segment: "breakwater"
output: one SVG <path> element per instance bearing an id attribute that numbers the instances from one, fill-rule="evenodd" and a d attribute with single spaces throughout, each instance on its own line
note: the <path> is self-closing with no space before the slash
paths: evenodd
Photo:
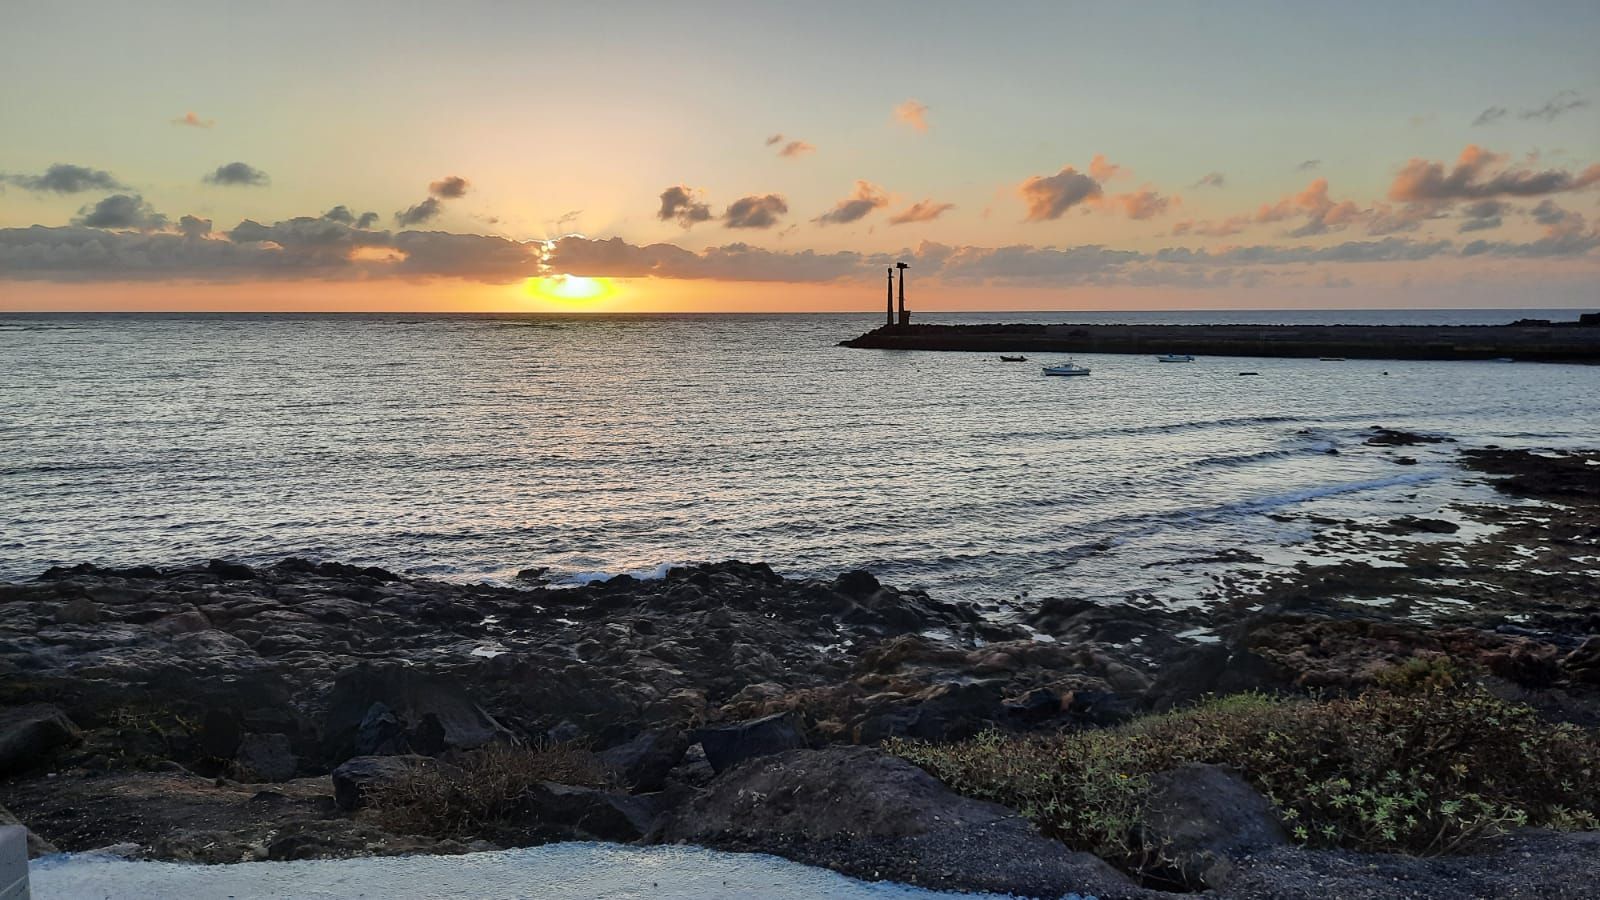
<path id="1" fill-rule="evenodd" d="M 907 325 L 883 326 L 841 344 L 852 348 L 944 351 L 1113 353 L 1146 354 L 1182 353 L 1217 356 L 1462 360 L 1510 358 L 1522 361 L 1600 363 L 1600 318 L 1588 314 L 1580 322 L 1491 325 L 1215 325 L 1131 324 L 1109 325 L 1071 324 Z"/>

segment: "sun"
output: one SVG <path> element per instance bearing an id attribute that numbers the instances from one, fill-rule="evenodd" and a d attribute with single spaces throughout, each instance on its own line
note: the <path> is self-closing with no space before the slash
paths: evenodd
<path id="1" fill-rule="evenodd" d="M 528 279 L 526 287 L 529 294 L 537 298 L 572 305 L 580 305 L 600 302 L 610 297 L 615 291 L 615 286 L 609 278 L 595 278 L 561 274 L 544 277 Z"/>

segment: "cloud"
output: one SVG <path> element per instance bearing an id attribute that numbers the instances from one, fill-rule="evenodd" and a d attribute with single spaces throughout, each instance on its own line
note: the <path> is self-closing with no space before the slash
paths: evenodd
<path id="1" fill-rule="evenodd" d="M 927 118 L 928 107 L 914 99 L 908 99 L 895 107 L 893 114 L 895 120 L 925 134 L 930 128 Z"/>
<path id="2" fill-rule="evenodd" d="M 1211 172 L 1201 178 L 1190 187 L 1196 188 L 1205 187 L 1223 188 L 1226 182 L 1225 175 L 1220 172 Z"/>
<path id="3" fill-rule="evenodd" d="M 1503 214 L 1511 208 L 1508 203 L 1496 200 L 1483 200 L 1469 205 L 1463 212 L 1465 220 L 1457 230 L 1462 233 L 1493 229 L 1501 226 Z"/>
<path id="4" fill-rule="evenodd" d="M 0 228 L 0 270 L 8 280 L 233 282 L 246 280 L 465 279 L 498 285 L 553 274 L 804 283 L 851 280 L 874 285 L 884 266 L 908 258 L 922 277 L 953 283 L 1037 285 L 1173 285 L 1201 288 L 1253 284 L 1281 270 L 1296 278 L 1295 265 L 1416 262 L 1437 257 L 1555 258 L 1585 256 L 1600 248 L 1600 234 L 1579 215 L 1542 202 L 1534 212 L 1547 234 L 1527 243 L 1475 241 L 1459 248 L 1448 240 L 1422 241 L 1393 237 L 1324 247 L 1259 245 L 1204 249 L 1173 247 L 1151 252 L 1086 245 L 1063 247 L 1016 245 L 1001 247 L 951 246 L 925 242 L 915 249 L 888 253 L 776 251 L 735 243 L 695 252 L 670 244 L 632 245 L 618 238 L 597 241 L 573 235 L 549 242 L 431 231 L 371 231 L 353 227 L 340 214 L 299 217 L 266 224 L 247 219 L 220 233 L 206 220 L 187 215 L 173 230 L 109 230 L 89 226 Z M 165 221 L 135 197 L 124 204 L 102 202 L 95 208 L 123 212 L 114 219 L 154 226 Z"/>
<path id="5" fill-rule="evenodd" d="M 1303 161 L 1296 166 L 1296 171 L 1310 171 L 1318 169 L 1323 161 L 1319 159 L 1309 159 Z"/>
<path id="6" fill-rule="evenodd" d="M 889 199 L 886 193 L 879 187 L 863 179 L 855 182 L 855 191 L 851 196 L 836 203 L 834 207 L 814 220 L 820 225 L 837 224 L 846 224 L 860 220 L 873 211 L 888 205 Z"/>
<path id="7" fill-rule="evenodd" d="M 1074 206 L 1101 195 L 1102 191 L 1100 184 L 1092 178 L 1077 171 L 1068 165 L 1055 175 L 1030 177 L 1019 186 L 1018 191 L 1027 206 L 1027 211 L 1024 221 L 1037 222 L 1057 219 Z"/>
<path id="8" fill-rule="evenodd" d="M 442 203 L 437 197 L 428 197 L 420 203 L 401 211 L 395 213 L 394 217 L 398 225 L 404 227 L 424 223 L 438 217 L 442 211 Z"/>
<path id="9" fill-rule="evenodd" d="M 728 205 L 722 216 L 724 227 L 765 229 L 777 224 L 779 217 L 789 211 L 785 198 L 777 194 L 745 196 Z"/>
<path id="10" fill-rule="evenodd" d="M 678 185 L 666 188 L 659 196 L 660 202 L 657 218 L 662 221 L 675 221 L 684 228 L 690 228 L 695 224 L 709 220 L 713 216 L 709 205 L 696 199 L 701 192 L 683 185 Z"/>
<path id="11" fill-rule="evenodd" d="M 1329 262 L 1354 263 L 1417 261 L 1437 256 L 1450 250 L 1452 246 L 1449 241 L 1419 242 L 1392 237 L 1377 241 L 1353 241 L 1327 247 L 1260 245 L 1226 248 L 1214 251 L 1183 248 L 1170 248 L 1157 251 L 1151 258 L 1157 261 L 1179 263 L 1202 263 L 1212 265 L 1278 265 Z"/>
<path id="12" fill-rule="evenodd" d="M 365 212 L 358 217 L 344 205 L 338 205 L 324 213 L 321 218 L 330 221 L 364 230 L 368 229 L 379 220 L 379 215 L 375 212 Z"/>
<path id="13" fill-rule="evenodd" d="M 113 231 L 81 226 L 52 228 L 43 226 L 0 229 L 0 268 L 9 278 L 90 281 L 193 280 L 216 282 L 286 279 L 459 278 L 497 284 L 510 283 L 545 273 L 543 242 L 520 242 L 485 235 L 408 231 L 395 234 L 385 231 L 365 231 L 321 217 L 300 217 L 267 225 L 248 219 L 223 234 L 207 237 L 210 222 L 190 216 L 180 220 L 179 233 L 163 231 Z"/>
<path id="14" fill-rule="evenodd" d="M 1505 117 L 1509 112 L 1505 107 L 1497 106 L 1490 106 L 1482 111 L 1471 123 L 1472 126 L 1485 126 L 1493 123 Z"/>
<path id="15" fill-rule="evenodd" d="M 205 176 L 202 180 L 207 183 L 222 186 L 267 186 L 271 181 L 266 173 L 243 162 L 233 162 L 219 167 L 213 172 Z"/>
<path id="16" fill-rule="evenodd" d="M 932 221 L 938 218 L 944 213 L 955 207 L 953 203 L 937 203 L 928 199 L 916 203 L 901 212 L 891 216 L 888 221 L 890 225 L 896 225 Z"/>
<path id="17" fill-rule="evenodd" d="M 200 128 L 210 128 L 214 126 L 216 120 L 206 119 L 202 120 L 194 111 L 187 111 L 184 116 L 171 120 L 171 124 L 181 126 Z"/>
<path id="18" fill-rule="evenodd" d="M 1103 183 L 1122 174 L 1126 174 L 1124 167 L 1109 162 L 1104 154 L 1096 154 L 1092 157 L 1089 167 L 1089 176 L 1097 181 Z"/>
<path id="19" fill-rule="evenodd" d="M 794 140 L 786 144 L 779 152 L 779 156 L 793 158 L 814 152 L 816 148 L 811 144 L 802 140 Z"/>
<path id="20" fill-rule="evenodd" d="M 74 224 L 90 228 L 109 229 L 157 229 L 165 226 L 167 220 L 165 216 L 156 212 L 150 204 L 139 195 L 115 194 L 107 197 L 92 205 L 81 208 L 78 216 L 73 219 Z"/>
<path id="21" fill-rule="evenodd" d="M 1538 171 L 1507 165 L 1507 157 L 1469 144 L 1453 166 L 1447 170 L 1445 163 L 1413 158 L 1398 173 L 1388 192 L 1389 199 L 1410 202 L 1452 202 L 1503 197 L 1530 197 L 1561 192 L 1580 190 L 1600 182 L 1600 164 L 1592 165 L 1578 174 L 1556 169 Z"/>
<path id="22" fill-rule="evenodd" d="M 131 190 L 108 172 L 70 164 L 57 163 L 50 166 L 44 174 L 35 176 L 15 174 L 0 175 L 0 183 L 9 183 L 30 191 L 67 194 L 98 190 Z"/>
<path id="23" fill-rule="evenodd" d="M 1176 198 L 1165 196 L 1145 187 L 1137 191 L 1103 197 L 1101 202 L 1109 208 L 1122 210 L 1130 219 L 1143 220 L 1165 214 Z"/>
<path id="24" fill-rule="evenodd" d="M 445 199 L 456 199 L 465 195 L 470 187 L 470 182 L 463 177 L 451 175 L 429 184 L 429 193 L 434 197 Z"/>
<path id="25" fill-rule="evenodd" d="M 1576 217 L 1580 219 L 1576 213 L 1567 212 L 1549 199 L 1545 199 L 1531 210 L 1532 218 L 1539 224 L 1547 226 L 1557 226 L 1569 221 Z"/>
<path id="26" fill-rule="evenodd" d="M 179 230 L 185 238 L 200 239 L 205 237 L 211 233 L 213 225 L 212 220 L 199 218 L 191 215 L 183 215 L 179 221 Z"/>
<path id="27" fill-rule="evenodd" d="M 1549 122 L 1570 111 L 1588 106 L 1589 102 L 1575 91 L 1569 89 L 1558 92 L 1554 97 L 1538 108 L 1519 111 L 1518 118 L 1525 120 L 1538 119 Z"/>

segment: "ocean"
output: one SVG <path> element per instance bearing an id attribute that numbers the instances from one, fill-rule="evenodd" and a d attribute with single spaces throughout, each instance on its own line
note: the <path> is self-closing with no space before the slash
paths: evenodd
<path id="1" fill-rule="evenodd" d="M 0 580 L 30 579 L 54 564 L 182 564 L 220 557 L 261 564 L 295 554 L 456 580 L 502 580 L 533 566 L 568 584 L 625 572 L 646 576 L 682 562 L 736 558 L 765 561 L 789 576 L 828 576 L 854 567 L 946 597 L 1078 596 L 1109 602 L 1201 603 L 1229 563 L 1209 561 L 1222 551 L 1245 550 L 1278 567 L 1303 559 L 1314 516 L 1377 521 L 1491 496 L 1488 487 L 1450 464 L 1459 446 L 1593 446 L 1600 433 L 1600 367 L 1531 364 L 1211 358 L 1170 366 L 1142 356 L 1079 355 L 1091 378 L 1043 378 L 1036 363 L 1005 364 L 988 354 L 847 350 L 834 345 L 879 323 L 864 315 L 0 314 Z M 1574 317 L 1576 311 L 1475 311 L 929 314 L 918 321 L 1465 323 Z M 1447 435 L 1457 442 L 1404 449 L 1417 465 L 1395 465 L 1395 452 L 1362 443 L 1374 424 Z"/>

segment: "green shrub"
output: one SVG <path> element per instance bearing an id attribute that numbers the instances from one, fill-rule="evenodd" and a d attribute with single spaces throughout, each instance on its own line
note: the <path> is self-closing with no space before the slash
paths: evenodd
<path id="1" fill-rule="evenodd" d="M 1210 701 L 1190 709 L 1144 718 L 1116 729 L 1045 736 L 1004 736 L 991 732 L 964 743 L 941 745 L 895 740 L 887 748 L 923 767 L 957 791 L 1014 807 L 1052 837 L 1139 870 L 1160 848 L 1141 847 L 1137 833 L 1149 775 L 1190 761 L 1234 766 L 1272 801 L 1296 839 L 1309 845 L 1436 855 L 1507 827 L 1534 825 L 1568 829 L 1600 827 L 1600 739 L 1574 725 L 1546 723 L 1526 706 L 1508 703 L 1476 687 L 1456 691 L 1426 690 L 1413 694 L 1373 692 L 1352 698 L 1323 700 L 1281 699 L 1247 693 Z"/>
<path id="2" fill-rule="evenodd" d="M 404 778 L 370 788 L 369 802 L 379 823 L 394 833 L 463 839 L 483 836 L 519 822 L 523 799 L 532 786 L 547 781 L 570 785 L 601 786 L 608 778 L 597 758 L 585 748 L 570 744 L 526 747 L 494 744 L 461 759 L 457 764 L 415 769 Z"/>
<path id="3" fill-rule="evenodd" d="M 1404 662 L 1379 671 L 1374 678 L 1377 686 L 1392 693 L 1407 694 L 1449 690 L 1474 683 L 1480 673 L 1446 655 L 1413 656 Z"/>

